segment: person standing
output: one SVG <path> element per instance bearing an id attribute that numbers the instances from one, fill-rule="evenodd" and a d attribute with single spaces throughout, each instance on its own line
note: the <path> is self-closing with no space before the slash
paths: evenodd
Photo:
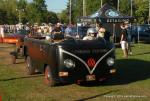
<path id="1" fill-rule="evenodd" d="M 72 30 L 70 25 L 69 24 L 65 30 L 65 36 L 67 37 L 71 37 L 72 35 Z"/>
<path id="2" fill-rule="evenodd" d="M 123 23 L 120 25 L 121 29 L 121 37 L 120 41 L 121 47 L 123 51 L 124 57 L 127 58 L 128 58 L 128 35 L 127 30 L 125 24 L 126 23 Z"/>
<path id="3" fill-rule="evenodd" d="M 104 38 L 106 30 L 105 29 L 102 25 L 103 24 L 100 23 L 96 24 L 96 29 L 98 33 L 97 32 L 97 37 L 101 37 Z"/>
<path id="4" fill-rule="evenodd" d="M 131 56 L 132 54 L 131 41 L 131 23 L 130 26 L 128 22 L 125 22 L 125 28 L 127 29 L 128 37 L 127 35 L 127 40 L 128 44 L 127 42 L 128 47 L 126 48 L 128 48 L 128 52 Z"/>
<path id="5" fill-rule="evenodd" d="M 98 33 L 97 32 L 97 37 L 100 37 L 105 39 L 106 41 L 110 41 L 110 36 L 111 36 L 110 32 L 109 32 L 104 28 L 102 22 L 101 24 L 100 22 L 96 24 L 96 29 Z"/>
<path id="6" fill-rule="evenodd" d="M 62 34 L 61 23 L 57 23 L 55 27 L 54 26 L 53 34 Z"/>
<path id="7" fill-rule="evenodd" d="M 57 24 L 52 32 L 51 38 L 54 40 L 60 40 L 64 39 L 64 33 L 62 32 L 61 25 L 62 24 L 58 23 Z"/>
<path id="8" fill-rule="evenodd" d="M 2 38 L 4 38 L 4 26 L 1 26 L 0 29 L 0 33 Z"/>

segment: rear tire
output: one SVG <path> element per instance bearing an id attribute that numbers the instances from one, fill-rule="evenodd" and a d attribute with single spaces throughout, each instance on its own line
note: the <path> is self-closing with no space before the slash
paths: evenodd
<path id="1" fill-rule="evenodd" d="M 12 55 L 11 56 L 11 63 L 14 64 L 16 63 L 16 56 Z"/>
<path id="2" fill-rule="evenodd" d="M 35 74 L 35 67 L 33 65 L 33 61 L 30 56 L 27 56 L 26 61 L 26 66 L 27 72 L 30 76 L 31 75 Z"/>
<path id="3" fill-rule="evenodd" d="M 20 54 L 22 58 L 24 56 L 24 52 L 23 48 L 20 48 Z"/>
<path id="4" fill-rule="evenodd" d="M 52 87 L 56 85 L 56 83 L 53 77 L 51 69 L 49 65 L 47 65 L 44 72 L 44 80 L 45 84 Z"/>

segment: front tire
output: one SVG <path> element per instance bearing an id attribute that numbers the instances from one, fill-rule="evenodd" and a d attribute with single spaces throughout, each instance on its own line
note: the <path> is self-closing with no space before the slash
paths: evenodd
<path id="1" fill-rule="evenodd" d="M 54 84 L 56 84 L 52 74 L 52 71 L 49 65 L 47 65 L 44 72 L 44 80 L 45 84 L 52 87 L 56 85 Z"/>
<path id="2" fill-rule="evenodd" d="M 27 72 L 30 76 L 31 75 L 35 74 L 35 69 L 33 65 L 33 61 L 30 56 L 27 56 L 26 61 L 26 63 L 27 67 L 26 65 Z"/>

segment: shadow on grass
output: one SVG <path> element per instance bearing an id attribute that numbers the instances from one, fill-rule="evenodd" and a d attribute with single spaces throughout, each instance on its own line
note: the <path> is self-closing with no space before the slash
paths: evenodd
<path id="1" fill-rule="evenodd" d="M 108 86 L 115 85 L 122 85 L 138 81 L 145 80 L 150 78 L 150 63 L 149 61 L 145 61 L 134 59 L 120 59 L 122 60 L 117 60 L 116 63 L 115 68 L 116 66 L 117 71 L 118 72 L 107 80 L 103 82 L 90 82 L 81 84 L 81 86 L 89 87 L 100 86 L 105 86 L 110 85 Z"/>
<path id="2" fill-rule="evenodd" d="M 145 80 L 150 78 L 150 63 L 149 61 L 145 61 L 134 59 L 120 59 L 122 60 L 117 60 L 116 63 L 117 73 L 112 77 L 110 77 L 112 78 L 106 81 L 108 82 L 100 83 L 94 82 L 94 83 L 92 82 L 86 83 L 82 85 L 81 83 L 81 86 L 84 86 L 90 87 L 95 86 L 99 86 L 116 85 L 121 85 L 130 83 L 138 81 Z M 33 75 L 29 76 L 17 77 L 5 79 L 0 79 L 0 81 L 7 81 L 19 79 L 31 78 L 36 77 L 43 76 L 43 74 L 38 74 L 40 75 Z"/>
<path id="3" fill-rule="evenodd" d="M 106 84 L 107 85 L 119 85 L 126 84 L 138 81 L 145 80 L 150 78 L 150 63 L 149 61 L 145 61 L 134 59 L 120 59 L 122 60 L 117 60 L 116 62 L 117 72 L 115 76 L 109 80 L 108 81 Z"/>
<path id="4" fill-rule="evenodd" d="M 118 90 L 114 90 L 104 93 L 93 96 L 86 98 L 84 98 L 77 100 L 74 101 L 84 101 L 96 98 L 97 97 L 104 96 L 110 94 L 110 93 L 120 91 Z"/>
<path id="5" fill-rule="evenodd" d="M 27 76 L 17 77 L 5 79 L 0 79 L 0 83 L 2 81 L 10 81 L 20 79 L 33 78 L 43 76 L 43 74 L 39 74 L 37 75 L 33 75 Z"/>

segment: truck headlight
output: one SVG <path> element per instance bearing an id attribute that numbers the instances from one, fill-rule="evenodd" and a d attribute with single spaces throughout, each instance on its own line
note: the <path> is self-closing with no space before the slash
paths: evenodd
<path id="1" fill-rule="evenodd" d="M 68 68 L 74 68 L 75 66 L 75 62 L 74 61 L 70 59 L 66 59 L 65 61 L 64 59 L 64 65 Z"/>
<path id="2" fill-rule="evenodd" d="M 112 59 L 111 57 L 107 59 L 107 65 L 110 66 L 114 65 L 115 61 L 113 57 Z"/>

